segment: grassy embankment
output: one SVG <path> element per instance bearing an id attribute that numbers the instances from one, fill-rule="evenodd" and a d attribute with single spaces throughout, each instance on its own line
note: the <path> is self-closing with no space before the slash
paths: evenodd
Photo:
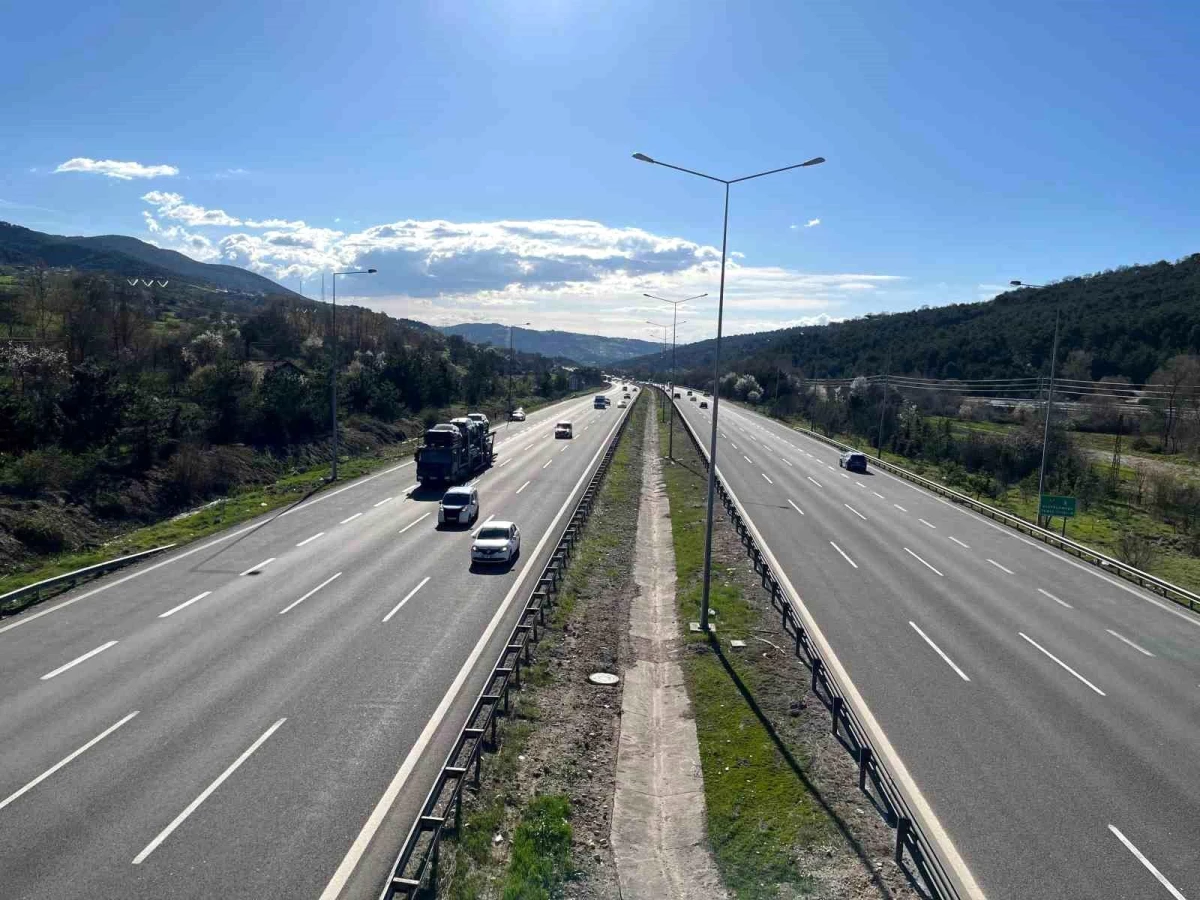
<path id="1" fill-rule="evenodd" d="M 544 719 L 539 704 L 552 698 L 557 677 L 550 667 L 551 649 L 563 639 L 564 625 L 573 620 L 580 605 L 587 603 L 594 586 L 610 583 L 631 570 L 633 546 L 621 536 L 631 526 L 636 530 L 641 480 L 641 450 L 647 402 L 637 402 L 604 481 L 585 534 L 578 545 L 531 667 L 522 675 L 522 690 L 517 693 L 511 716 L 500 720 L 498 735 L 500 751 L 483 759 L 480 793 L 464 798 L 463 829 L 443 847 L 447 876 L 439 886 L 439 896 L 459 900 L 499 897 L 509 900 L 551 897 L 574 872 L 571 857 L 571 802 L 563 792 L 526 796 L 517 789 L 517 776 L 525 749 Z M 494 842 L 495 834 L 512 835 L 511 841 Z"/>
<path id="2" fill-rule="evenodd" d="M 181 544 L 216 533 L 262 514 L 292 503 L 327 487 L 328 465 L 323 464 L 284 476 L 271 484 L 248 486 L 192 511 L 126 532 L 93 549 L 45 556 L 26 569 L 0 577 L 0 594 L 49 578 L 112 559 L 169 544 Z M 416 440 L 388 446 L 373 454 L 339 458 L 339 482 L 343 483 L 401 463 L 411 457 Z M 592 388 L 557 400 L 530 400 L 525 407 L 527 413 L 554 403 L 589 395 L 596 390 Z"/>
<path id="3" fill-rule="evenodd" d="M 811 878 L 799 872 L 796 861 L 799 851 L 828 841 L 833 830 L 827 816 L 791 768 L 715 653 L 702 650 L 706 637 L 688 632 L 688 622 L 698 620 L 701 599 L 706 487 L 705 471 L 687 434 L 677 420 L 673 445 L 678 465 L 665 464 L 664 473 L 670 502 L 677 575 L 677 609 L 691 652 L 681 659 L 694 711 L 705 787 L 708 834 L 725 885 L 740 900 L 764 900 L 778 896 L 782 884 L 803 893 L 814 888 Z M 744 597 L 745 588 L 729 575 L 741 561 L 721 553 L 714 539 L 710 602 L 719 636 L 745 635 L 759 623 L 759 614 Z M 748 652 L 728 660 L 752 695 L 757 695 L 767 679 L 756 652 Z M 664 452 L 667 445 L 667 425 L 660 423 L 660 441 Z M 801 749 L 788 747 L 802 765 L 807 762 Z"/>

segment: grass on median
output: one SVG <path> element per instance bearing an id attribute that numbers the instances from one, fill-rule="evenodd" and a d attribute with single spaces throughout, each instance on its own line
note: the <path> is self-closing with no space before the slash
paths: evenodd
<path id="1" fill-rule="evenodd" d="M 507 900 L 556 897 L 564 883 L 574 875 L 570 860 L 571 834 L 569 823 L 572 812 L 568 798 L 554 792 L 525 800 L 514 787 L 526 744 L 542 722 L 538 699 L 542 691 L 552 689 L 554 677 L 549 668 L 550 648 L 562 639 L 564 624 L 571 621 L 578 603 L 588 595 L 590 583 L 616 577 L 629 562 L 617 550 L 620 538 L 617 523 L 637 518 L 640 495 L 642 438 L 647 402 L 636 403 L 603 483 L 592 517 L 576 549 L 530 667 L 522 674 L 522 689 L 515 694 L 511 716 L 498 720 L 499 752 L 484 756 L 479 794 L 464 796 L 463 829 L 444 846 L 442 860 L 449 860 L 437 896 L 456 900 L 503 897 Z M 494 842 L 495 835 L 512 835 L 512 841 Z"/>
<path id="2" fill-rule="evenodd" d="M 695 716 L 705 790 L 708 836 L 725 885 L 740 900 L 761 900 L 778 897 L 780 885 L 787 885 L 802 895 L 815 888 L 812 879 L 798 871 L 796 861 L 799 850 L 827 841 L 833 831 L 827 816 L 792 770 L 702 634 L 690 634 L 687 623 L 699 619 L 707 476 L 685 430 L 677 420 L 673 443 L 677 464 L 664 463 L 664 475 L 670 503 L 677 573 L 677 604 L 690 651 L 682 661 Z M 758 612 L 746 601 L 741 586 L 731 576 L 733 560 L 723 556 L 714 545 L 710 605 L 719 637 L 746 635 L 758 621 Z M 756 693 L 764 676 L 754 666 L 754 653 L 729 660 L 752 695 Z M 667 425 L 660 424 L 661 450 L 667 447 Z M 799 750 L 790 748 L 802 765 L 808 762 Z"/>

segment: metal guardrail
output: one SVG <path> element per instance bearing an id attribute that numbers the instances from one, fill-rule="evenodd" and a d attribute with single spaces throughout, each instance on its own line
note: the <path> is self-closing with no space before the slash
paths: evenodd
<path id="1" fill-rule="evenodd" d="M 870 463 L 877 467 L 963 505 L 974 511 L 1108 571 L 1175 602 L 1195 612 L 1200 612 L 1200 595 L 1106 555 L 1094 549 L 1056 534 L 1017 516 L 976 500 L 967 495 L 884 460 L 872 458 Z M 791 429 L 841 450 L 858 449 L 806 428 L 787 425 Z"/>
<path id="2" fill-rule="evenodd" d="M 632 405 L 617 429 L 572 514 L 519 619 L 511 633 L 408 834 L 383 893 L 384 900 L 436 894 L 441 838 L 461 828 L 462 792 L 467 781 L 478 790 L 483 750 L 497 750 L 497 718 L 510 712 L 510 690 L 520 687 L 521 666 L 531 664 L 531 651 L 545 625 L 547 612 L 555 606 L 564 575 L 596 502 L 601 485 L 632 415 Z"/>
<path id="3" fill-rule="evenodd" d="M 43 597 L 44 592 L 48 596 L 72 587 L 82 580 L 99 576 L 154 555 L 174 548 L 177 545 L 173 543 L 100 563 L 47 579 L 13 590 L 0 596 L 0 617 L 13 614 L 39 602 Z"/>
<path id="4" fill-rule="evenodd" d="M 805 624 L 798 597 L 792 599 L 793 590 L 769 550 L 737 499 L 717 474 L 716 485 L 722 503 L 775 608 L 780 613 L 782 629 L 794 640 L 794 652 L 811 672 L 811 690 L 830 712 L 832 733 L 858 765 L 859 788 L 888 825 L 895 829 L 894 860 L 920 893 L 934 900 L 964 900 L 976 896 L 941 858 L 921 806 L 906 795 L 885 762 L 895 754 L 880 735 L 872 733 L 878 728 L 866 708 L 856 708 L 861 701 L 856 689 L 840 684 L 835 672 L 844 672 L 839 662 L 831 662 L 833 654 L 822 638 L 814 638 L 815 629 Z M 679 415 L 704 466 L 709 467 L 707 449 L 681 411 Z"/>

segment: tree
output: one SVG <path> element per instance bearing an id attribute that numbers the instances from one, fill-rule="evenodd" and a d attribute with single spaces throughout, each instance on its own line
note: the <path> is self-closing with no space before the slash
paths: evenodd
<path id="1" fill-rule="evenodd" d="M 1181 407 L 1187 407 L 1194 402 L 1194 395 L 1200 391 L 1200 357 L 1181 354 L 1173 357 L 1152 375 L 1148 384 L 1158 389 L 1154 402 L 1160 410 L 1162 418 L 1162 444 L 1164 453 L 1174 453 L 1177 449 L 1175 437 Z"/>
<path id="2" fill-rule="evenodd" d="M 761 386 L 757 380 L 753 375 L 746 374 L 737 378 L 733 386 L 733 394 L 740 399 L 746 399 L 751 392 L 757 392 L 761 398 L 762 390 Z"/>

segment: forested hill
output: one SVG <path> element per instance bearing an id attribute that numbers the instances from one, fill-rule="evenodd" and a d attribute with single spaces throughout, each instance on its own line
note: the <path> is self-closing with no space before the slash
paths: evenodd
<path id="1" fill-rule="evenodd" d="M 745 369 L 747 362 L 774 365 L 778 362 L 800 370 L 808 377 L 844 377 L 889 371 L 932 378 L 1000 378 L 1035 375 L 1047 370 L 1052 347 L 1056 306 L 1062 310 L 1059 362 L 1071 356 L 1075 363 L 1075 377 L 1095 380 L 1122 375 L 1139 384 L 1177 353 L 1200 353 L 1200 253 L 1176 262 L 1124 267 L 1093 275 L 1071 278 L 1040 289 L 1014 289 L 990 301 L 868 316 L 850 321 L 725 338 L 721 356 L 732 368 Z M 713 340 L 679 347 L 678 364 L 681 371 L 704 370 L 713 365 Z M 623 363 L 624 371 L 662 372 L 662 358 L 653 354 Z"/>
<path id="2" fill-rule="evenodd" d="M 660 344 L 639 339 L 611 337 L 554 330 L 542 331 L 514 327 L 512 340 L 515 348 L 555 358 L 565 358 L 584 365 L 605 365 L 660 350 Z M 493 323 L 465 323 L 441 328 L 445 334 L 456 334 L 475 344 L 490 344 L 497 347 L 507 348 L 509 340 L 509 326 Z"/>
<path id="3" fill-rule="evenodd" d="M 131 278 L 175 279 L 253 295 L 288 294 L 292 292 L 269 279 L 239 267 L 198 262 L 176 251 L 162 249 L 132 237 L 116 235 L 106 235 L 90 237 L 53 235 L 0 221 L 0 264 L 15 266 L 42 266 L 95 272 L 103 271 Z"/>

